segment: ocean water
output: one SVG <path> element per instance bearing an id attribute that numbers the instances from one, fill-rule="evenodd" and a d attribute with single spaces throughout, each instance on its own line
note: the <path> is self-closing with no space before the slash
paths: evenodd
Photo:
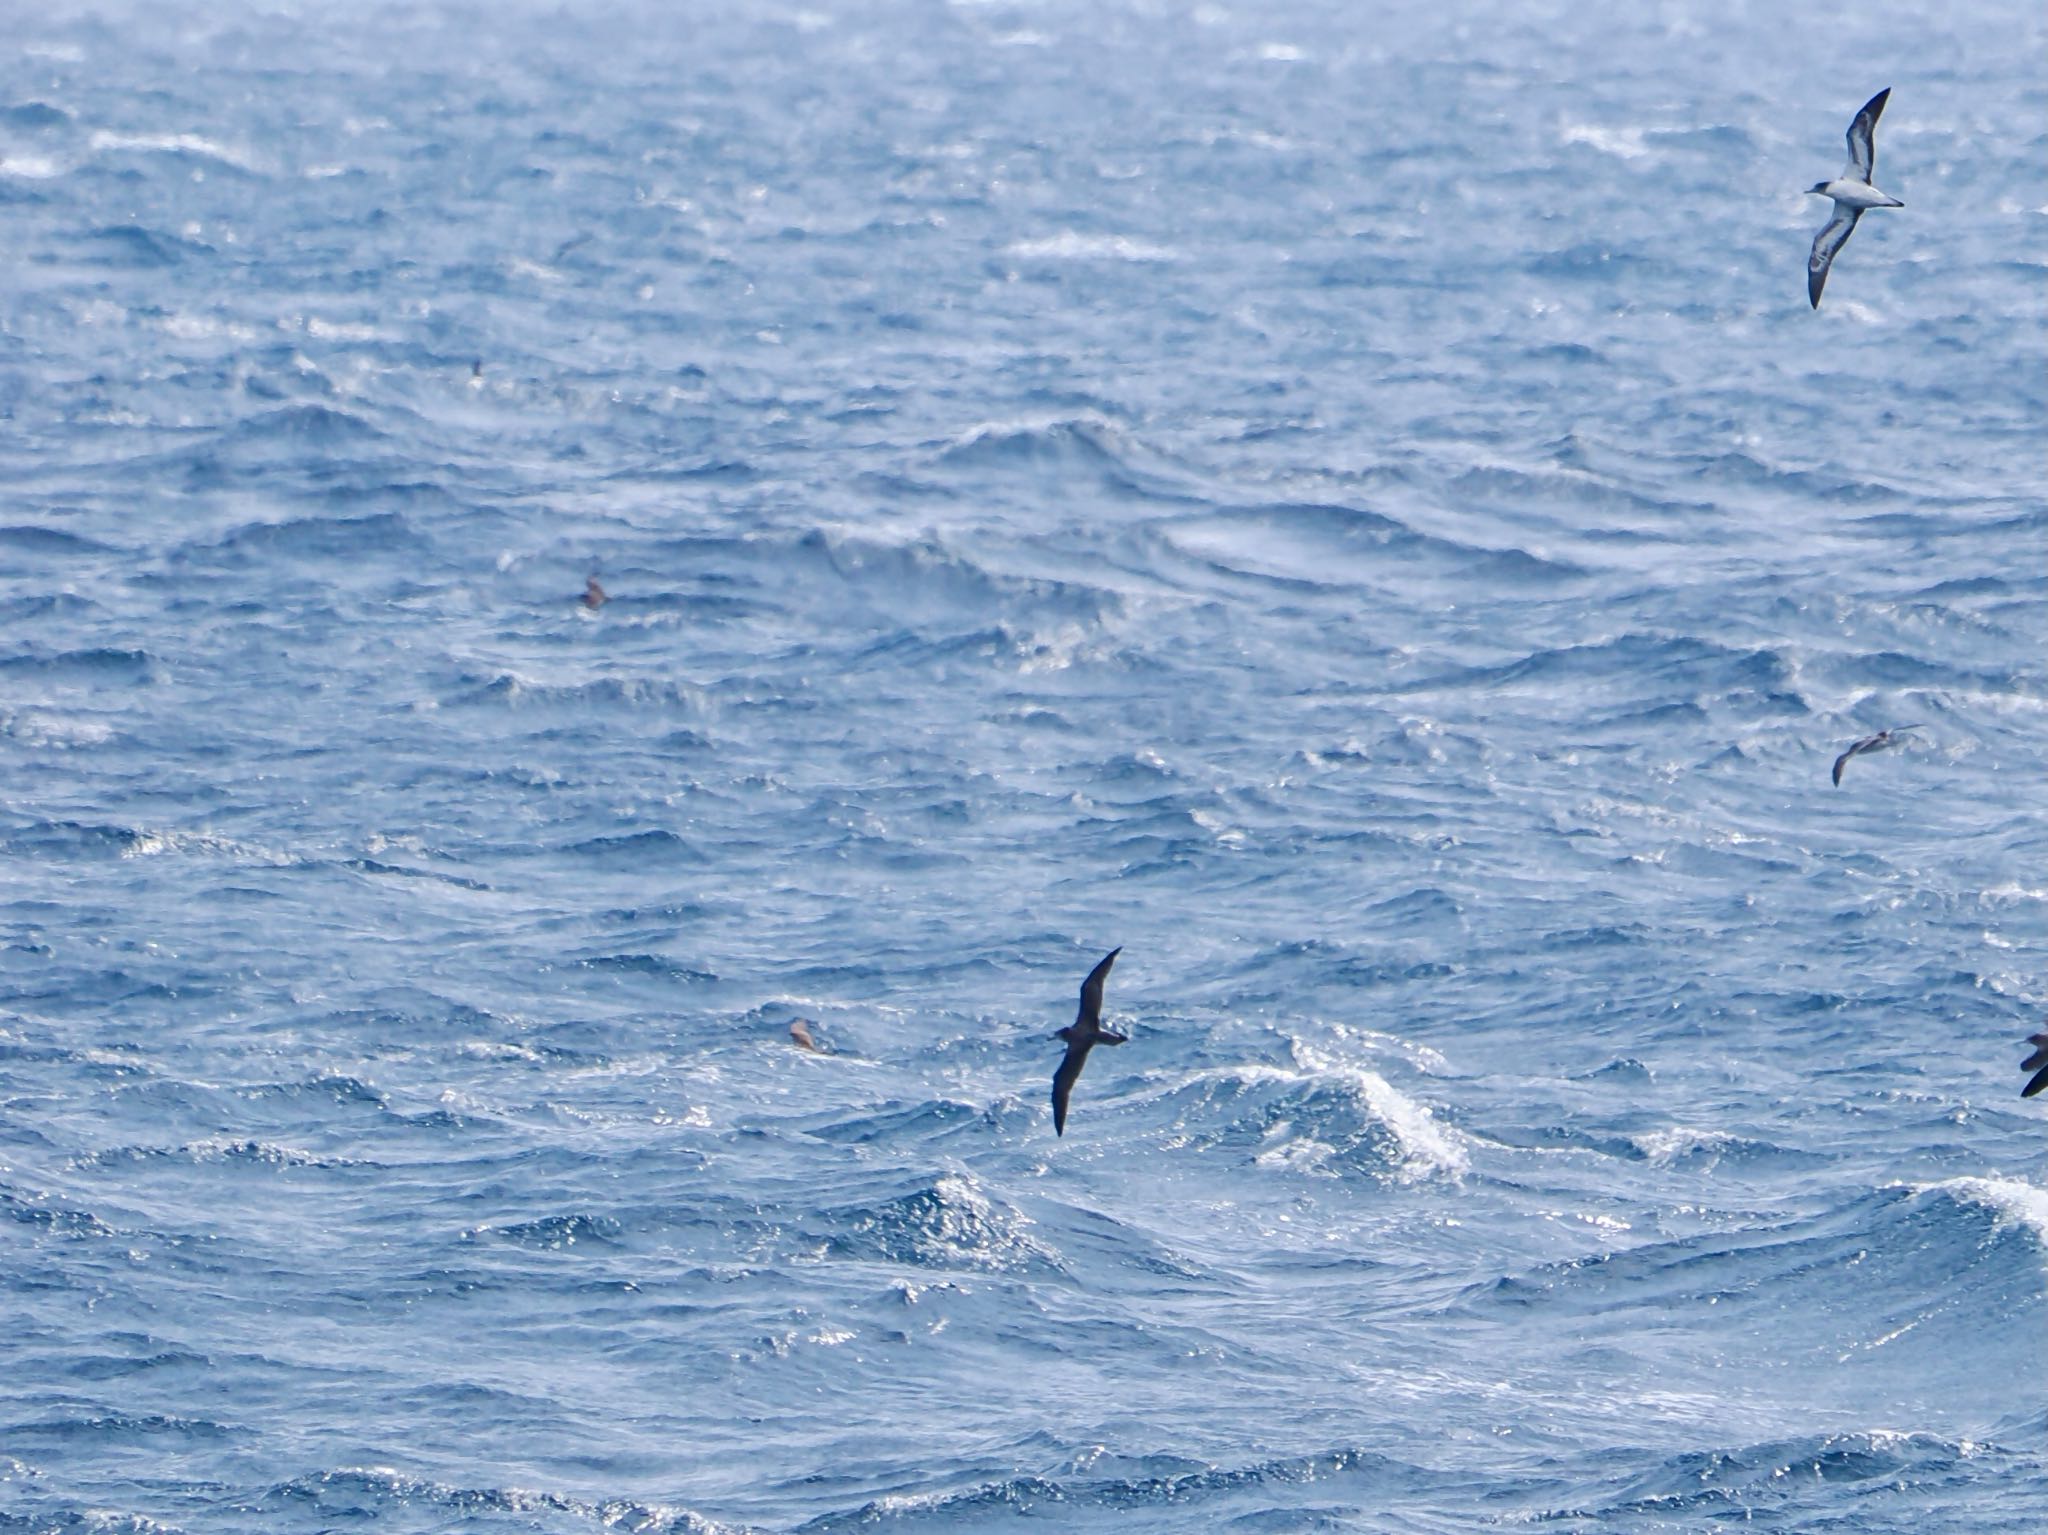
<path id="1" fill-rule="evenodd" d="M 2037 1532 L 2048 1527 L 2048 1109 L 2019 1100 L 2017 1062 L 2048 1001 L 2048 365 L 2048 14 L 2035 5 L 1401 5 L 870 0 L 623 6 L 52 3 L 13 16 L 0 93 L 0 1355 L 0 1531 L 1620 1531 Z M 1876 179 L 1907 206 L 1865 218 L 1812 312 L 1803 265 L 1855 107 L 1888 84 Z M 1046 1093 L 1082 975 L 1116 945 L 1106 1016 L 1131 1042 L 1094 1053 L 1057 1139 Z M 1906 744 L 1828 771 L 1850 740 L 1903 724 Z"/>

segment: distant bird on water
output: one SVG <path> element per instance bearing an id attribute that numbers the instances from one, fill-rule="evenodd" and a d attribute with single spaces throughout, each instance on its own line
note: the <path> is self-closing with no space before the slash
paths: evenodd
<path id="1" fill-rule="evenodd" d="M 2036 1048 L 2023 1062 L 2020 1069 L 2035 1073 L 2020 1093 L 2023 1098 L 2035 1096 L 2048 1087 L 2048 1031 L 2030 1036 L 2028 1042 Z"/>
<path id="2" fill-rule="evenodd" d="M 790 1022 L 788 1031 L 793 1044 L 799 1048 L 809 1052 L 823 1053 L 822 1048 L 812 1034 L 808 1020 L 800 1018 Z"/>
<path id="3" fill-rule="evenodd" d="M 1833 216 L 1814 239 L 1808 266 L 1810 304 L 1817 309 L 1833 260 L 1855 228 L 1862 212 L 1875 207 L 1904 207 L 1903 203 L 1871 185 L 1874 163 L 1874 129 L 1888 99 L 1889 86 L 1870 99 L 1856 115 L 1847 133 L 1849 160 L 1840 176 L 1831 181 L 1819 183 L 1808 189 L 1808 195 L 1824 195 L 1833 200 Z"/>
<path id="4" fill-rule="evenodd" d="M 608 595 L 594 574 L 587 578 L 585 591 L 580 600 L 585 608 L 593 611 L 599 608 L 608 600 Z"/>
<path id="5" fill-rule="evenodd" d="M 1831 778 L 1836 787 L 1840 785 L 1845 767 L 1851 758 L 1861 754 L 1887 749 L 1899 743 L 1899 738 L 1905 733 L 1921 727 L 1915 726 L 1902 726 L 1884 730 L 1856 741 L 1834 761 Z"/>
<path id="6" fill-rule="evenodd" d="M 1113 950 L 1096 965 L 1082 984 L 1076 1022 L 1056 1032 L 1056 1037 L 1067 1041 L 1066 1052 L 1054 1076 L 1051 1097 L 1056 1134 L 1063 1135 L 1070 1094 L 1091 1049 L 1098 1044 L 1121 1045 L 1128 1037 L 1102 1029 L 1100 1018 L 1104 986 L 1107 975 L 1120 952 L 1120 947 Z"/>

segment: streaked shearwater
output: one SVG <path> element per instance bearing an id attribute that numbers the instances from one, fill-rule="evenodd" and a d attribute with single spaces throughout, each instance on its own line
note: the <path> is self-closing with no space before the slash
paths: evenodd
<path id="1" fill-rule="evenodd" d="M 1846 135 L 1850 159 L 1839 177 L 1810 187 L 1807 195 L 1823 195 L 1833 199 L 1833 216 L 1815 238 L 1809 258 L 1809 297 L 1816 310 L 1832 263 L 1866 209 L 1880 207 L 1904 207 L 1902 202 L 1876 189 L 1871 183 L 1874 165 L 1874 129 L 1889 96 L 1889 86 L 1870 99 L 1856 115 Z"/>
<path id="2" fill-rule="evenodd" d="M 1121 949 L 1113 950 L 1093 968 L 1081 988 L 1076 1022 L 1056 1032 L 1056 1037 L 1067 1041 L 1066 1052 L 1055 1074 L 1051 1095 L 1056 1134 L 1062 1135 L 1071 1091 L 1093 1046 L 1097 1044 L 1120 1045 L 1128 1038 L 1102 1028 L 1100 1019 L 1103 993 L 1106 977 Z"/>
<path id="3" fill-rule="evenodd" d="M 1856 755 L 1882 750 L 1898 744 L 1898 737 L 1920 726 L 1901 726 L 1884 730 L 1856 741 L 1834 761 L 1831 778 L 1836 787 L 1840 785 L 1845 767 L 1849 760 Z"/>

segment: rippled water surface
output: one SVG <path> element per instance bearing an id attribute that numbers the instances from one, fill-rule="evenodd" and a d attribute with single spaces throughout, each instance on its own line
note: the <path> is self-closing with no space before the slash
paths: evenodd
<path id="1" fill-rule="evenodd" d="M 2047 15 L 2034 6 L 1420 5 L 864 1 L 627 8 L 73 7 L 18 14 L 0 85 L 0 1301 L 0 1531 L 1406 1530 L 2037 1532 L 2048 1526 L 2048 1122 L 2013 1068 L 2048 999 L 2043 754 L 2048 745 Z M 1889 84 L 1876 179 L 1907 206 L 1866 217 L 1812 312 L 1803 265 L 1855 106 Z M 1119 944 L 1106 1016 L 1131 1042 L 1095 1052 L 1059 1139 L 1046 1092 L 1081 976 Z M 1829 770 L 1851 740 L 1905 724 L 1904 744 Z"/>

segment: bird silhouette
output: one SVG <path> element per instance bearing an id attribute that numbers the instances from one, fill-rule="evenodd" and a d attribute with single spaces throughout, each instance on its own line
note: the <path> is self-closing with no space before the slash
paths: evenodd
<path id="1" fill-rule="evenodd" d="M 1058 1031 L 1055 1036 L 1067 1042 L 1066 1051 L 1053 1079 L 1051 1096 L 1056 1134 L 1063 1135 L 1070 1094 L 1091 1049 L 1098 1044 L 1121 1045 L 1128 1037 L 1102 1029 L 1100 1018 L 1104 986 L 1108 972 L 1121 951 L 1120 947 L 1111 951 L 1091 971 L 1081 987 L 1078 1013 L 1074 1023 Z"/>
<path id="2" fill-rule="evenodd" d="M 2035 1073 L 2020 1094 L 2023 1098 L 2035 1096 L 2048 1087 L 2048 1031 L 2031 1035 L 2027 1041 L 2035 1047 L 2032 1053 L 2023 1061 L 2021 1069 Z"/>
<path id="3" fill-rule="evenodd" d="M 587 578 L 586 589 L 580 600 L 585 609 L 596 610 L 608 600 L 608 595 L 594 574 Z"/>
<path id="4" fill-rule="evenodd" d="M 1916 726 L 1903 726 L 1884 730 L 1855 742 L 1835 760 L 1832 771 L 1832 780 L 1836 787 L 1840 785 L 1845 767 L 1851 758 L 1860 754 L 1882 750 L 1898 744 L 1899 738 L 1906 732 L 1920 728 Z"/>

